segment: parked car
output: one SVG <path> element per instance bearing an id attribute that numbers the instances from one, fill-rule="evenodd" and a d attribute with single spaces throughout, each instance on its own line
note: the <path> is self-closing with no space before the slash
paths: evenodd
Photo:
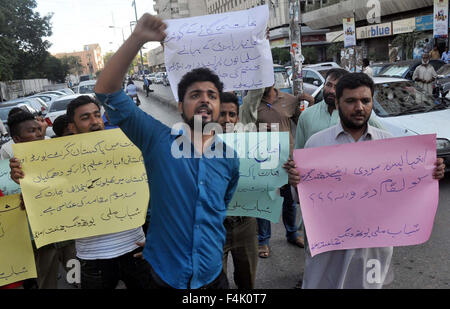
<path id="1" fill-rule="evenodd" d="M 373 77 L 378 76 L 381 71 L 391 65 L 393 64 L 391 63 L 375 63 L 371 65 L 370 64 L 370 68 L 372 68 L 373 72 Z"/>
<path id="2" fill-rule="evenodd" d="M 45 114 L 48 112 L 48 106 L 45 102 L 45 101 L 40 98 L 36 97 L 23 97 L 25 98 L 20 98 L 8 101 L 7 103 L 22 103 L 27 105 L 33 108 L 33 110 L 37 111 L 38 113 Z"/>
<path id="3" fill-rule="evenodd" d="M 280 91 L 288 93 L 292 93 L 292 84 L 288 74 L 286 68 L 280 65 L 275 64 L 273 65 L 274 69 L 274 72 L 275 88 L 279 89 Z"/>
<path id="4" fill-rule="evenodd" d="M 11 109 L 18 107 L 35 115 L 39 112 L 29 105 L 19 101 L 17 102 L 4 102 L 0 104 L 0 118 L 6 128 L 7 128 L 7 123 L 8 115 Z"/>
<path id="5" fill-rule="evenodd" d="M 448 95 L 450 90 L 450 64 L 446 64 L 440 68 L 436 73 L 438 74 L 437 79 L 433 85 L 433 95 L 437 98 L 440 94 L 444 97 Z"/>
<path id="6" fill-rule="evenodd" d="M 96 80 L 90 80 L 86 81 L 80 82 L 80 84 L 78 85 L 76 93 L 79 94 L 93 94 L 96 82 Z"/>
<path id="7" fill-rule="evenodd" d="M 309 94 L 313 94 L 316 90 L 325 84 L 325 79 L 328 72 L 332 69 L 337 68 L 341 68 L 340 66 L 333 62 L 327 63 L 312 65 L 304 66 L 302 70 L 303 82 L 303 87 L 305 92 Z M 288 76 L 290 76 L 290 80 L 292 81 L 292 73 Z"/>
<path id="8" fill-rule="evenodd" d="M 154 84 L 156 83 L 156 73 L 151 73 L 148 75 L 148 79 Z"/>
<path id="9" fill-rule="evenodd" d="M 62 92 L 68 95 L 72 95 L 76 93 L 71 89 L 69 88 L 61 88 L 63 89 L 58 89 L 55 91 Z"/>
<path id="10" fill-rule="evenodd" d="M 405 79 L 378 77 L 374 77 L 375 88 L 374 97 L 374 105 L 373 110 L 385 128 L 396 137 L 412 135 L 433 134 L 437 134 L 437 151 L 438 157 L 444 157 L 448 172 L 450 168 L 450 100 L 443 98 L 437 98 L 426 93 L 413 82 Z"/>
<path id="11" fill-rule="evenodd" d="M 161 84 L 163 83 L 164 73 L 165 72 L 159 72 L 155 74 L 155 84 Z"/>
<path id="12" fill-rule="evenodd" d="M 61 115 L 66 114 L 67 105 L 73 100 L 80 96 L 86 94 L 75 94 L 73 95 L 69 95 L 62 97 L 59 98 L 53 101 L 49 107 L 49 111 L 46 115 L 45 120 L 47 122 L 48 126 L 46 132 L 46 136 L 51 137 L 53 137 L 55 134 L 53 130 L 53 123 L 57 117 Z"/>
<path id="13" fill-rule="evenodd" d="M 416 68 L 422 63 L 421 60 L 409 60 L 403 61 L 396 62 L 385 68 L 381 70 L 377 76 L 382 77 L 391 77 L 402 78 L 412 80 L 413 74 Z M 445 61 L 432 59 L 430 63 L 434 68 L 437 72 L 445 63 Z"/>
<path id="14" fill-rule="evenodd" d="M 62 96 L 66 95 L 66 93 L 61 91 L 46 91 L 41 93 L 42 94 L 53 94 L 58 96 Z"/>
<path id="15" fill-rule="evenodd" d="M 81 82 L 90 80 L 90 75 L 81 75 L 79 79 L 80 84 Z"/>

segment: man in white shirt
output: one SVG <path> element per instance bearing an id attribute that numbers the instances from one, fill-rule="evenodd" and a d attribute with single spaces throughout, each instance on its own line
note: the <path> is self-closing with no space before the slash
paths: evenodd
<path id="1" fill-rule="evenodd" d="M 437 78 L 437 74 L 434 69 L 429 63 L 430 59 L 430 55 L 428 53 L 424 53 L 422 56 L 422 64 L 417 67 L 414 72 L 413 77 L 413 81 L 415 81 L 419 87 L 423 88 L 428 95 L 432 95 L 433 91 L 432 86 L 433 81 Z"/>
<path id="2" fill-rule="evenodd" d="M 373 70 L 370 66 L 370 63 L 368 59 L 366 58 L 364 59 L 363 60 L 363 68 L 362 72 L 366 74 L 370 77 L 373 78 L 374 72 L 373 74 Z"/>
<path id="3" fill-rule="evenodd" d="M 305 254 L 305 269 L 303 279 L 303 288 L 335 289 L 350 288 L 355 289 L 366 288 L 382 288 L 390 267 L 393 251 L 393 247 L 375 248 L 363 248 L 329 251 L 311 257 L 308 242 Z M 372 111 L 373 103 L 374 84 L 371 78 L 362 73 L 352 73 L 341 78 L 336 87 L 336 104 L 340 117 L 340 121 L 337 125 L 316 133 L 307 142 L 304 148 L 309 148 L 390 138 L 391 134 L 387 132 L 373 127 L 367 123 Z M 371 259 L 375 259 L 380 262 L 382 277 L 380 283 L 369 283 L 366 279 L 366 264 Z M 289 174 L 289 183 L 296 187 L 301 179 L 294 162 L 290 161 L 284 165 Z M 437 179 L 443 179 L 445 167 L 442 159 L 437 159 L 433 177 Z"/>

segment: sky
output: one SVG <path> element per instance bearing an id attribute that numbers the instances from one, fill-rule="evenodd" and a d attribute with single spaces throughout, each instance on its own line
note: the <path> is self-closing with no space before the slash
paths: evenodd
<path id="1" fill-rule="evenodd" d="M 82 51 L 84 45 L 97 43 L 101 45 L 102 54 L 112 51 L 116 51 L 123 42 L 122 31 L 126 40 L 130 33 L 130 21 L 135 21 L 135 11 L 132 5 L 133 0 L 37 0 L 37 6 L 36 10 L 42 17 L 53 11 L 54 14 L 51 20 L 53 33 L 51 37 L 45 38 L 53 44 L 48 51 L 53 54 L 64 52 Z M 136 0 L 137 13 L 138 19 L 145 13 L 155 14 L 153 8 L 154 0 Z M 145 45 L 146 51 L 158 46 L 158 43 L 149 43 Z M 108 28 L 112 26 L 117 28 Z"/>

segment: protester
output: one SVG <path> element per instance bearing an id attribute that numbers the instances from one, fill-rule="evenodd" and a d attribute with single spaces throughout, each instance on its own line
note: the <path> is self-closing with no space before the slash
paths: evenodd
<path id="1" fill-rule="evenodd" d="M 150 272 L 149 265 L 144 261 L 133 256 L 142 250 L 138 244 L 145 242 L 145 236 L 141 227 L 136 228 L 121 232 L 78 239 L 75 240 L 76 249 L 76 253 L 81 265 L 81 289 L 114 289 L 121 279 L 128 289 L 143 289 L 149 287 L 150 277 Z M 68 129 L 74 134 L 80 134 L 104 130 L 104 126 L 99 106 L 97 102 L 89 96 L 80 96 L 70 102 L 67 107 Z M 12 159 L 10 164 L 12 179 L 16 181 L 24 177 L 23 172 L 17 159 Z"/>
<path id="2" fill-rule="evenodd" d="M 56 137 L 60 137 L 72 135 L 74 134 L 69 130 L 68 125 L 68 118 L 66 114 L 64 114 L 59 116 L 53 121 L 53 125 L 52 127 Z"/>
<path id="3" fill-rule="evenodd" d="M 11 138 L 10 140 L 1 146 L 0 152 L 0 156 L 1 160 L 4 160 L 12 158 L 14 156 L 13 153 L 12 145 L 14 144 L 14 140 Z M 7 123 L 9 120 L 11 116 L 14 115 L 14 114 L 23 112 L 24 110 L 18 107 L 15 107 L 11 109 L 8 114 L 8 118 Z"/>
<path id="4" fill-rule="evenodd" d="M 424 89 L 427 94 L 432 95 L 433 91 L 432 84 L 435 79 L 436 79 L 437 75 L 432 65 L 429 64 L 430 59 L 430 55 L 426 53 L 425 52 L 422 56 L 422 64 L 418 66 L 415 70 L 413 74 L 413 80 L 418 83 L 416 84 L 420 87 Z"/>
<path id="5" fill-rule="evenodd" d="M 179 105 L 178 109 L 187 125 L 181 133 L 172 135 L 172 130 L 138 108 L 131 101 L 120 89 L 120 82 L 139 49 L 146 43 L 151 41 L 162 42 L 166 35 L 164 31 L 167 26 L 159 18 L 145 14 L 139 21 L 130 37 L 107 63 L 97 82 L 95 90 L 99 99 L 103 102 L 112 124 L 118 124 L 122 130 L 142 152 L 148 176 L 151 195 L 149 208 L 150 218 L 146 242 L 143 254 L 152 269 L 152 280 L 151 284 L 153 288 L 228 288 L 228 281 L 222 270 L 222 259 L 226 233 L 223 223 L 226 215 L 226 208 L 236 188 L 239 176 L 239 158 L 226 158 L 227 146 L 210 131 L 202 132 L 205 126 L 218 120 L 220 111 L 220 96 L 223 86 L 218 76 L 207 69 L 196 69 L 183 76 L 178 86 Z M 173 154 L 185 149 L 190 150 L 190 155 L 178 158 Z M 222 158 L 214 156 L 209 157 L 211 149 L 222 154 Z"/>
<path id="6" fill-rule="evenodd" d="M 437 46 L 434 46 L 432 51 L 430 53 L 431 59 L 436 60 L 437 60 L 441 59 L 441 56 Z"/>
<path id="7" fill-rule="evenodd" d="M 343 69 L 332 69 L 327 73 L 323 92 L 323 100 L 312 107 L 308 108 L 300 115 L 296 131 L 294 149 L 302 149 L 309 138 L 314 134 L 335 125 L 339 122 L 339 114 L 336 108 L 335 102 L 336 92 L 336 86 L 340 79 L 347 74 L 349 74 L 349 72 Z M 369 121 L 369 125 L 379 128 L 383 127 L 376 117 L 370 117 Z"/>
<path id="8" fill-rule="evenodd" d="M 443 62 L 444 60 L 447 65 L 450 61 L 450 56 L 449 49 L 447 46 L 446 48 L 442 55 L 441 59 Z"/>
<path id="9" fill-rule="evenodd" d="M 53 244 L 50 244 L 37 249 L 33 241 L 33 249 L 35 257 L 38 278 L 37 279 L 37 287 L 40 289 L 53 289 L 57 288 L 58 265 L 59 267 L 57 256 L 57 250 Z M 34 115 L 25 111 L 21 110 L 13 113 L 8 118 L 8 126 L 10 130 L 10 134 L 13 139 L 14 143 L 22 143 L 43 140 L 44 136 L 42 133 L 42 127 L 39 121 L 37 121 Z M 16 161 L 13 157 L 10 161 Z"/>
<path id="10" fill-rule="evenodd" d="M 336 87 L 336 101 L 341 121 L 336 125 L 313 135 L 306 144 L 304 148 L 309 148 L 349 143 L 383 139 L 392 137 L 390 133 L 371 126 L 368 122 L 373 106 L 374 83 L 365 73 L 352 73 L 342 77 Z M 303 288 L 382 288 L 385 279 L 385 275 L 379 283 L 369 283 L 366 279 L 367 260 L 376 259 L 380 262 L 382 273 L 387 274 L 392 260 L 393 247 L 377 248 L 362 248 L 330 251 L 318 254 L 312 259 L 308 244 L 306 250 L 305 270 L 303 280 Z M 296 187 L 300 180 L 300 176 L 295 162 L 291 161 L 284 166 L 288 171 L 290 184 Z M 437 159 L 433 177 L 437 179 L 443 179 L 445 167 L 442 159 Z"/>
<path id="11" fill-rule="evenodd" d="M 267 131 L 271 131 L 273 125 L 278 125 L 281 132 L 289 132 L 290 146 L 290 154 L 292 154 L 294 138 L 293 139 L 291 122 L 297 123 L 298 118 L 300 114 L 300 101 L 308 99 L 311 105 L 315 102 L 311 96 L 304 94 L 298 97 L 282 92 L 272 86 L 265 89 L 261 103 L 258 108 L 258 117 L 257 124 L 266 124 Z M 297 233 L 296 216 L 296 204 L 292 198 L 290 186 L 287 184 L 280 189 L 280 195 L 284 198 L 282 216 L 286 231 L 286 237 L 288 242 L 299 247 L 304 247 L 303 238 Z M 258 229 L 259 257 L 266 258 L 270 256 L 269 242 L 271 235 L 271 225 L 270 221 L 264 219 L 258 218 Z"/>
<path id="12" fill-rule="evenodd" d="M 229 253 L 231 253 L 234 267 L 234 280 L 238 289 L 253 289 L 255 286 L 256 271 L 258 259 L 257 224 L 256 218 L 250 217 L 227 216 L 224 222 L 226 230 L 226 241 L 223 251 L 223 265 L 224 273 L 227 274 L 227 261 Z M 236 125 L 239 121 L 239 105 L 237 96 L 229 92 L 224 92 L 221 97 L 219 124 L 223 127 L 223 132 L 232 133 L 227 131 L 227 125 Z M 247 100 L 244 104 L 249 104 Z"/>
<path id="13" fill-rule="evenodd" d="M 364 60 L 363 58 L 363 66 L 362 73 L 364 73 L 368 75 L 369 77 L 373 77 L 374 73 L 373 74 L 373 70 L 370 66 L 370 64 L 369 59 L 365 58 Z"/>

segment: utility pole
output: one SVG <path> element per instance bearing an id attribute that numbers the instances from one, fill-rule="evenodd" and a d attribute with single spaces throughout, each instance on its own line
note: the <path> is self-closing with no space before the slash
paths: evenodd
<path id="1" fill-rule="evenodd" d="M 143 60 L 142 49 L 140 49 L 140 53 L 141 67 L 141 73 L 144 74 L 144 65 Z M 135 12 L 135 16 L 136 24 L 138 23 L 137 10 L 135 0 L 133 0 L 132 6 L 134 6 Z M 131 29 L 131 24 L 130 27 Z"/>
<path id="2" fill-rule="evenodd" d="M 293 93 L 296 97 L 299 94 L 303 93 L 303 87 L 302 66 L 304 59 L 302 54 L 301 37 L 301 15 L 300 0 L 289 0 L 289 6 L 290 28 L 290 49 L 292 68 L 292 83 Z"/>

